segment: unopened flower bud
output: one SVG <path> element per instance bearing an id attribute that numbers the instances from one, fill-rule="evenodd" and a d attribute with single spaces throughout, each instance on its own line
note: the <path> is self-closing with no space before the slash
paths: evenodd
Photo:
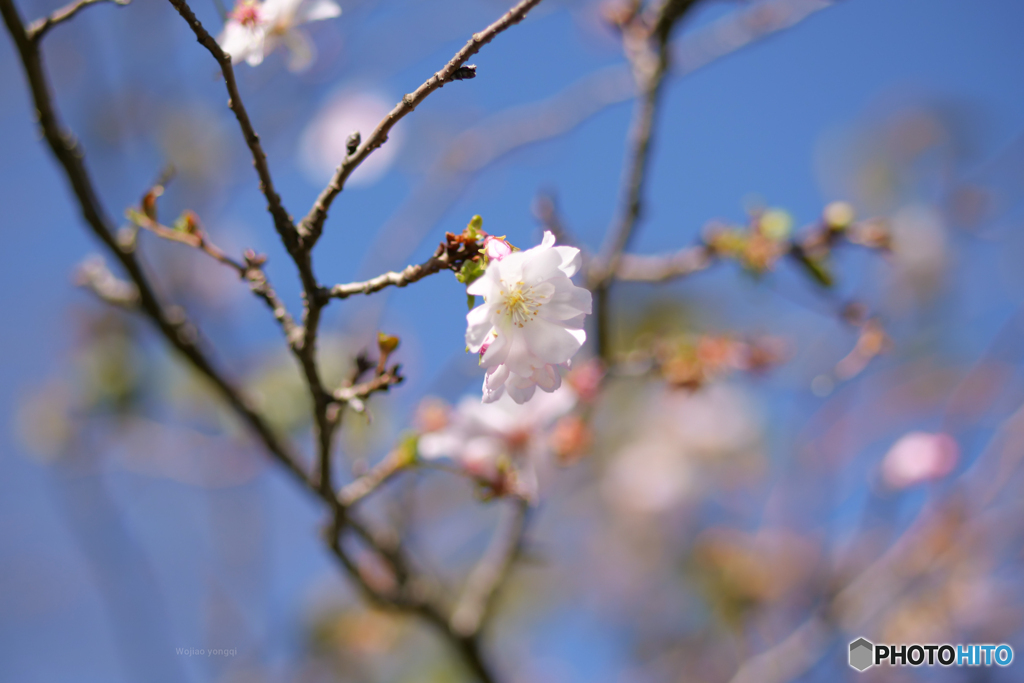
<path id="1" fill-rule="evenodd" d="M 359 131 L 355 131 L 349 135 L 346 141 L 346 150 L 348 155 L 353 155 L 357 150 L 361 142 L 361 135 Z"/>

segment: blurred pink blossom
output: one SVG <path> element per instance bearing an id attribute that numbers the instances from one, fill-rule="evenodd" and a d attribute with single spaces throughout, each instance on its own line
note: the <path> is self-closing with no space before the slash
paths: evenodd
<path id="1" fill-rule="evenodd" d="M 347 154 L 347 142 L 350 135 L 358 130 L 365 140 L 394 106 L 394 101 L 374 92 L 344 90 L 333 95 L 324 103 L 303 132 L 300 144 L 300 166 L 312 183 L 319 186 L 326 183 Z M 346 186 L 369 185 L 381 178 L 392 165 L 402 145 L 403 134 L 400 126 L 388 133 L 387 142 L 377 149 L 352 173 L 347 182 Z"/>
<path id="2" fill-rule="evenodd" d="M 910 432 L 899 439 L 886 454 L 881 465 L 882 480 L 890 487 L 895 489 L 904 488 L 920 483 L 941 478 L 950 473 L 956 465 L 959 454 L 958 444 L 951 436 L 942 433 Z"/>
<path id="3" fill-rule="evenodd" d="M 548 461 L 550 447 L 548 434 L 554 422 L 573 409 L 578 399 L 568 386 L 551 393 L 541 393 L 525 404 L 517 404 L 507 395 L 491 403 L 482 403 L 474 396 L 465 396 L 450 415 L 447 425 L 438 431 L 423 434 L 419 441 L 419 453 L 425 459 L 451 458 L 470 475 L 488 485 L 498 493 L 510 493 L 535 502 L 538 492 L 537 468 Z"/>

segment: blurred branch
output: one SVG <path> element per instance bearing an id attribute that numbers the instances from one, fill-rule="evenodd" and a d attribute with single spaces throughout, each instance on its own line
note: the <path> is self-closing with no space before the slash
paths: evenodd
<path id="1" fill-rule="evenodd" d="M 46 17 L 33 22 L 27 27 L 26 33 L 30 41 L 37 42 L 52 28 L 58 24 L 69 20 L 79 13 L 78 12 L 91 5 L 108 2 L 121 6 L 129 5 L 131 0 L 79 0 L 61 8 Z"/>
<path id="2" fill-rule="evenodd" d="M 139 289 L 132 283 L 121 279 L 112 274 L 101 256 L 96 256 L 85 261 L 79 268 L 75 277 L 76 286 L 87 288 L 103 301 L 111 305 L 131 310 L 136 309 L 139 304 Z"/>
<path id="3" fill-rule="evenodd" d="M 588 284 L 594 292 L 594 314 L 597 331 L 597 354 L 604 359 L 610 354 L 609 325 L 609 290 L 621 256 L 628 246 L 642 212 L 642 205 L 655 120 L 663 84 L 670 64 L 670 37 L 675 26 L 695 4 L 696 0 L 666 0 L 654 10 L 654 16 L 648 19 L 641 14 L 635 14 L 622 26 L 623 48 L 632 70 L 639 96 L 629 134 L 630 144 L 623 179 L 623 200 L 622 215 L 609 227 L 599 259 L 588 267 Z"/>
<path id="4" fill-rule="evenodd" d="M 210 52 L 219 64 L 229 96 L 228 105 L 234 113 L 253 158 L 253 164 L 259 177 L 261 189 L 268 203 L 267 208 L 273 218 L 276 229 L 289 253 L 294 255 L 298 252 L 299 242 L 297 233 L 291 218 L 283 206 L 280 197 L 275 190 L 268 163 L 259 138 L 252 125 L 238 90 L 230 56 L 224 52 L 216 41 L 206 30 L 194 14 L 185 0 L 169 0 L 172 5 L 185 20 L 196 36 L 198 42 Z"/>
<path id="5" fill-rule="evenodd" d="M 406 95 L 359 146 L 356 150 L 342 161 L 331 181 L 318 198 L 312 209 L 299 225 L 299 233 L 303 241 L 303 247 L 308 251 L 316 242 L 321 234 L 328 211 L 335 197 L 341 192 L 348 177 L 371 153 L 386 142 L 390 130 L 403 118 L 410 113 L 430 94 L 452 80 L 465 62 L 499 34 L 522 21 L 530 10 L 538 4 L 541 0 L 522 0 L 500 18 L 482 31 L 473 35 L 467 43 L 448 63 L 443 69 L 437 72 L 412 93 Z"/>
<path id="6" fill-rule="evenodd" d="M 84 154 L 76 138 L 62 126 L 54 107 L 37 42 L 31 40 L 12 0 L 0 0 L 0 13 L 19 53 L 43 135 L 69 182 L 85 221 L 121 265 L 138 291 L 138 310 L 150 320 L 162 335 L 197 371 L 211 382 L 221 396 L 280 463 L 305 486 L 308 480 L 297 459 L 236 387 L 223 377 L 196 345 L 194 329 L 178 308 L 170 312 L 161 304 L 133 252 L 124 249 L 117 243 L 114 226 L 101 204 L 84 163 Z"/>
<path id="7" fill-rule="evenodd" d="M 380 462 L 367 472 L 349 484 L 342 488 L 338 495 L 339 500 L 343 506 L 349 507 L 360 501 L 413 462 L 406 447 L 400 446 L 392 451 Z"/>
<path id="8" fill-rule="evenodd" d="M 526 526 L 529 503 L 521 499 L 514 499 L 504 515 L 484 555 L 468 577 L 463 592 L 452 613 L 451 628 L 459 634 L 468 635 L 478 633 L 486 621 L 498 592 L 508 575 L 521 548 Z"/>
<path id="9" fill-rule="evenodd" d="M 688 276 L 706 269 L 715 262 L 715 254 L 705 244 L 684 248 L 671 254 L 650 256 L 629 254 L 622 254 L 615 275 L 615 279 L 623 281 L 657 283 Z"/>

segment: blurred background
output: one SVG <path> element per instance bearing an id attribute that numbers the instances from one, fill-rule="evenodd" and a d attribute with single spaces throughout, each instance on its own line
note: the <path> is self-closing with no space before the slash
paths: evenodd
<path id="1" fill-rule="evenodd" d="M 1013 0 L 848 0 L 771 2 L 778 15 L 749 15 L 759 2 L 704 2 L 677 32 L 675 65 L 658 119 L 644 218 L 631 250 L 654 254 L 693 245 L 711 224 L 745 226 L 770 214 L 783 236 L 820 223 L 824 208 L 839 200 L 884 232 L 886 249 L 845 246 L 828 255 L 829 288 L 790 260 L 747 269 L 731 260 L 669 285 L 618 285 L 612 299 L 614 347 L 624 363 L 589 404 L 583 431 L 536 434 L 560 463 L 544 474 L 522 559 L 502 593 L 485 648 L 509 681 L 1016 681 L 1016 669 L 848 668 L 849 641 L 1024 644 L 1021 466 L 1024 449 L 1024 82 L 1024 6 Z M 415 620 L 369 610 L 321 545 L 322 511 L 279 470 L 141 321 L 105 307 L 72 283 L 77 266 L 97 249 L 35 127 L 19 62 L 6 33 L 0 41 L 0 203 L 3 207 L 0 300 L 0 679 L 11 681 L 458 681 L 467 676 L 443 644 Z M 587 0 L 549 0 L 476 56 L 477 79 L 448 85 L 405 119 L 338 198 L 315 257 L 325 283 L 354 281 L 428 258 L 442 237 L 480 213 L 486 230 L 529 248 L 555 212 L 576 246 L 595 253 L 617 209 L 632 90 L 618 34 L 606 23 L 607 5 Z M 299 310 L 299 283 L 275 233 L 213 61 L 167 2 L 135 0 L 127 7 L 99 4 L 48 34 L 43 50 L 64 119 L 79 135 L 104 203 L 115 216 L 135 204 L 169 163 L 178 171 L 161 200 L 162 216 L 195 210 L 218 245 L 235 254 L 248 247 L 269 256 L 267 272 L 293 311 Z M 235 72 L 286 207 L 302 216 L 328 180 L 352 128 L 367 134 L 378 119 L 511 4 L 500 0 L 342 0 L 343 16 L 307 26 L 317 53 L 311 68 L 292 74 L 280 52 Z M 406 383 L 371 402 L 372 421 L 353 415 L 340 436 L 346 474 L 377 461 L 412 423 L 424 397 L 478 396 L 482 373 L 465 349 L 464 287 L 444 272 L 405 289 L 335 303 L 325 311 L 323 357 L 336 374 L 381 330 L 399 336 Z M 202 255 L 143 234 L 143 254 L 163 294 L 191 312 L 220 364 L 249 388 L 276 427 L 308 447 L 308 412 L 299 375 L 273 320 L 230 271 Z M 417 560 L 455 587 L 484 547 L 502 502 L 481 500 L 463 479 L 424 470 L 391 483 L 369 510 L 403 529 Z M 222 25 L 214 2 L 193 0 L 194 10 L 212 31 Z M 51 0 L 22 0 L 23 17 L 40 17 L 59 6 Z M 231 656 L 188 656 L 188 649 L 229 649 Z M 793 18 L 786 30 L 757 32 L 781 16 Z M 654 353 L 665 373 L 636 371 Z"/>

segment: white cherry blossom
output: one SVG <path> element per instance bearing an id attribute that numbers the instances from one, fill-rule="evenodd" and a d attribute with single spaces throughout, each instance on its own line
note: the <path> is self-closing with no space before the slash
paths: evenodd
<path id="1" fill-rule="evenodd" d="M 483 275 L 467 288 L 469 294 L 483 297 L 484 303 L 467 314 L 466 342 L 470 351 L 480 353 L 480 365 L 487 370 L 483 388 L 483 402 L 497 401 L 505 392 L 519 404 L 529 401 L 538 386 L 545 392 L 554 392 L 562 384 L 558 367 L 568 367 L 569 361 L 587 339 L 583 326 L 584 316 L 591 313 L 592 300 L 590 291 L 573 284 L 570 279 L 579 269 L 581 262 L 580 250 L 570 247 L 556 246 L 553 234 L 547 231 L 541 244 L 531 249 L 502 254 L 490 261 Z"/>
<path id="2" fill-rule="evenodd" d="M 223 31 L 217 40 L 223 50 L 230 55 L 234 63 L 245 61 L 252 66 L 260 65 L 266 55 L 282 43 L 289 49 L 288 68 L 296 72 L 309 65 L 313 57 L 313 47 L 308 37 L 296 27 L 305 23 L 337 17 L 341 14 L 341 7 L 332 0 L 267 0 L 260 2 L 253 0 L 240 0 L 229 15 Z"/>

